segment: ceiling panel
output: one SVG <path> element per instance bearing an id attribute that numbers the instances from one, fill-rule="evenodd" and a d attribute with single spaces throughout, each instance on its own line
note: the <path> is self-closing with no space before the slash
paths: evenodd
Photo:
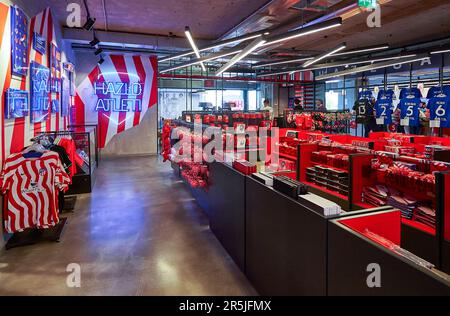
<path id="1" fill-rule="evenodd" d="M 268 2 L 268 0 L 125 0 L 87 0 L 92 16 L 97 19 L 96 28 L 102 29 L 106 28 L 111 31 L 131 32 L 149 34 L 167 35 L 171 32 L 176 35 L 183 36 L 184 26 L 190 26 L 195 36 L 202 39 L 216 39 L 239 23 Z M 51 5 L 61 24 L 65 24 L 66 10 L 67 4 L 73 2 L 81 3 L 81 0 L 43 0 L 47 5 Z M 106 10 L 107 24 L 105 20 L 104 6 Z"/>

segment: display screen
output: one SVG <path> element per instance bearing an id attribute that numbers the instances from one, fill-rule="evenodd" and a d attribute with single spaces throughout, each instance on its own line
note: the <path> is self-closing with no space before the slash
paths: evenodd
<path id="1" fill-rule="evenodd" d="M 6 101 L 5 104 L 5 118 L 10 119 L 19 118 L 27 116 L 29 112 L 29 104 L 28 93 L 27 91 L 12 89 L 8 89 L 5 94 Z"/>
<path id="2" fill-rule="evenodd" d="M 27 33 L 28 27 L 28 21 L 26 16 L 20 8 L 12 6 L 11 9 L 11 37 L 12 71 L 13 75 L 23 76 L 27 75 L 27 69 L 28 59 L 27 55 L 28 49 L 28 37 Z"/>
<path id="3" fill-rule="evenodd" d="M 50 70 L 46 67 L 35 62 L 31 62 L 31 78 L 30 82 L 31 100 L 31 122 L 35 123 L 45 121 L 45 120 L 49 113 L 50 99 L 49 100 L 50 86 Z"/>

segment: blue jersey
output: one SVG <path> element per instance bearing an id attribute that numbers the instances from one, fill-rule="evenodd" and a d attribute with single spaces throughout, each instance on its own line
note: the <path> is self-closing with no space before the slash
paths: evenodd
<path id="1" fill-rule="evenodd" d="M 422 96 L 420 91 L 418 88 L 414 88 L 408 89 L 410 88 L 405 88 L 401 90 L 400 95 L 400 99 L 404 99 L 412 95 L 416 98 L 421 98 Z"/>
<path id="2" fill-rule="evenodd" d="M 371 100 L 373 96 L 373 95 L 372 91 L 368 90 L 363 91 L 359 92 L 359 95 L 358 99 L 366 99 Z"/>
<path id="3" fill-rule="evenodd" d="M 387 125 L 391 124 L 392 122 L 393 108 L 393 104 L 392 99 L 386 98 L 382 98 L 377 101 L 375 107 L 376 115 L 377 119 L 384 119 L 384 124 Z"/>
<path id="4" fill-rule="evenodd" d="M 434 97 L 436 98 L 431 98 L 429 102 L 428 107 L 430 110 L 430 120 L 433 121 L 440 121 L 440 127 L 450 127 L 450 97 Z"/>
<path id="5" fill-rule="evenodd" d="M 421 99 L 419 98 L 409 98 L 411 99 L 405 98 L 407 99 L 402 99 L 400 102 L 399 107 L 401 111 L 401 119 L 405 119 L 408 118 L 409 120 L 409 126 L 415 127 L 420 125 L 419 110 L 419 108 L 421 104 Z"/>
<path id="6" fill-rule="evenodd" d="M 395 93 L 392 89 L 387 89 L 389 90 L 381 90 L 379 91 L 377 99 L 380 99 L 384 97 L 388 98 L 392 100 L 394 99 Z"/>
<path id="7" fill-rule="evenodd" d="M 444 94 L 447 96 L 449 96 L 445 94 L 444 88 L 442 87 L 434 86 L 430 88 L 427 95 L 427 99 L 431 99 L 437 97 L 442 94 Z"/>

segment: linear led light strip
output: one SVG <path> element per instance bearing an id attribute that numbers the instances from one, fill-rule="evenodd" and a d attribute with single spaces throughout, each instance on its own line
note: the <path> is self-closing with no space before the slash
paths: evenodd
<path id="1" fill-rule="evenodd" d="M 278 65 L 293 63 L 302 62 L 310 60 L 314 59 L 312 58 L 314 57 L 310 57 L 306 58 L 303 58 L 290 60 L 274 62 L 264 64 L 256 65 L 252 68 L 259 68 L 271 66 Z"/>
<path id="2" fill-rule="evenodd" d="M 263 37 L 264 38 L 257 39 L 245 48 L 238 54 L 231 59 L 228 63 L 223 66 L 216 72 L 216 76 L 219 76 L 229 69 L 235 64 L 246 57 L 247 56 L 266 43 L 266 39 Z"/>
<path id="3" fill-rule="evenodd" d="M 388 49 L 390 46 L 386 44 L 386 45 L 365 48 L 342 52 L 333 54 L 333 56 L 343 56 L 347 55 L 356 54 L 367 52 L 371 52 L 375 51 Z"/>
<path id="4" fill-rule="evenodd" d="M 295 31 L 290 32 L 286 33 L 288 34 L 276 36 L 268 39 L 262 46 L 266 46 L 286 41 L 311 34 L 325 30 L 337 27 L 342 25 L 342 18 L 336 18 L 334 19 L 328 20 L 324 22 L 303 28 Z"/>
<path id="5" fill-rule="evenodd" d="M 425 60 L 430 58 L 428 54 L 425 54 L 417 56 L 417 58 L 410 58 L 406 60 L 394 62 L 384 62 L 377 64 L 370 65 L 357 68 L 329 74 L 322 75 L 317 77 L 316 80 L 325 80 L 329 79 L 358 73 L 368 71 L 385 68 L 390 66 L 399 65 Z"/>
<path id="6" fill-rule="evenodd" d="M 312 60 L 315 58 L 313 57 L 305 57 L 305 58 L 286 60 L 270 62 L 271 63 L 260 64 L 253 67 L 254 68 L 259 68 L 278 65 L 279 65 L 302 62 Z M 334 55 L 332 56 L 341 56 L 366 52 L 370 52 L 375 51 L 387 49 L 389 48 L 389 45 L 384 45 L 382 46 L 381 46 L 366 48 L 359 49 L 345 52 L 332 54 Z"/>
<path id="7" fill-rule="evenodd" d="M 304 68 L 308 67 L 340 51 L 345 49 L 347 47 L 346 43 L 342 43 L 328 52 L 326 52 L 316 57 L 312 60 L 306 62 L 301 66 Z"/>
<path id="8" fill-rule="evenodd" d="M 322 65 L 317 65 L 317 67 L 310 68 L 304 69 L 291 70 L 287 70 L 280 72 L 263 74 L 257 75 L 261 77 L 285 74 L 291 74 L 291 75 L 298 72 L 303 72 L 323 69 L 335 67 L 339 67 L 346 66 L 362 64 L 368 63 L 372 63 L 384 61 L 394 60 L 412 57 L 418 56 L 416 54 L 412 54 L 410 55 L 398 56 L 392 57 L 382 58 L 367 60 L 363 60 L 351 62 L 326 64 Z"/>
<path id="9" fill-rule="evenodd" d="M 232 39 L 223 41 L 210 46 L 209 46 L 199 49 L 199 52 L 202 52 L 207 51 L 236 43 L 243 42 L 253 39 L 261 37 L 264 33 L 260 33 L 256 34 L 233 38 Z M 160 62 L 164 62 L 180 58 L 189 56 L 194 54 L 194 52 L 190 51 L 188 52 L 182 53 L 166 57 L 158 60 Z M 265 31 L 264 35 L 269 35 L 269 33 Z"/>
<path id="10" fill-rule="evenodd" d="M 234 51 L 229 51 L 221 53 L 213 54 L 203 57 L 200 59 L 185 63 L 169 68 L 160 71 L 160 73 L 165 73 L 176 70 L 180 69 L 199 64 L 204 62 L 208 62 L 217 59 L 240 53 L 243 50 L 232 50 Z"/>
<path id="11" fill-rule="evenodd" d="M 186 27 L 185 30 L 185 34 L 197 58 L 200 59 L 201 57 L 200 53 L 196 44 L 195 43 L 191 33 L 189 27 Z M 206 72 L 206 68 L 203 62 L 200 62 L 200 66 L 201 65 L 203 71 Z"/>
<path id="12" fill-rule="evenodd" d="M 429 54 L 439 54 L 446 53 L 450 52 L 450 49 L 445 49 L 447 50 L 444 50 L 434 51 Z"/>

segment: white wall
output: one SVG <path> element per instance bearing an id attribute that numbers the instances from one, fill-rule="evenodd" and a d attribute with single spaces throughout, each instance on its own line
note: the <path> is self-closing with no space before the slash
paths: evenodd
<path id="1" fill-rule="evenodd" d="M 153 155 L 157 154 L 157 137 L 158 117 L 157 106 L 153 106 L 145 115 L 142 121 L 139 125 L 114 136 L 112 140 L 108 144 L 102 151 L 102 157 L 126 156 L 133 155 Z M 77 61 L 77 77 L 76 82 L 78 86 L 96 66 L 99 58 L 95 56 L 93 52 L 77 51 L 75 53 Z"/>

